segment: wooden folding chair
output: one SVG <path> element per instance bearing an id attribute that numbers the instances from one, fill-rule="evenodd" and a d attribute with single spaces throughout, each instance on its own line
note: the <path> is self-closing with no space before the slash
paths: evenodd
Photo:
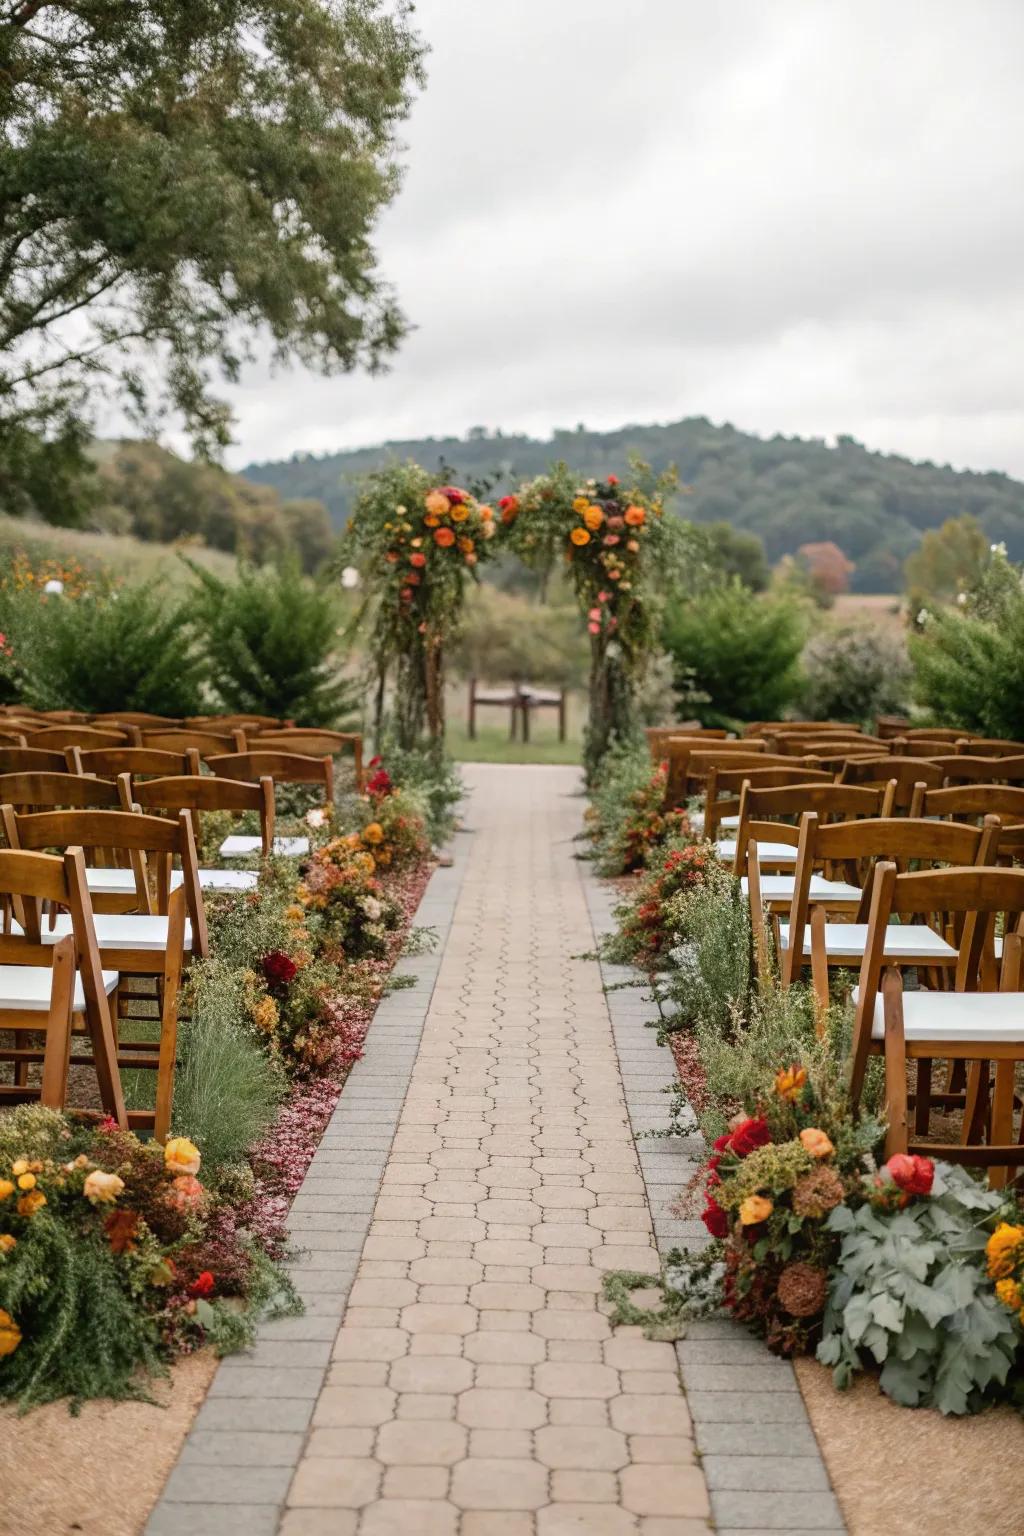
<path id="1" fill-rule="evenodd" d="M 930 761 L 936 757 L 948 754 L 952 749 L 952 744 L 943 740 L 921 738 L 912 740 L 905 738 L 896 738 L 891 741 L 892 755 L 897 758 L 918 759 Z"/>
<path id="2" fill-rule="evenodd" d="M 908 811 L 914 799 L 915 788 L 919 783 L 933 789 L 943 784 L 943 771 L 934 764 L 925 760 L 888 756 L 850 759 L 840 772 L 840 783 L 862 785 L 895 782 L 894 808 L 898 811 Z"/>
<path id="3" fill-rule="evenodd" d="M 208 758 L 206 764 L 209 770 L 219 777 L 256 782 L 269 775 L 275 782 L 322 785 L 326 804 L 333 804 L 334 792 L 333 760 L 330 756 L 312 757 L 276 751 L 261 750 L 257 752 L 234 753 Z"/>
<path id="4" fill-rule="evenodd" d="M 67 770 L 64 754 L 48 750 L 25 747 L 0 746 L 0 775 L 35 773 L 61 773 Z"/>
<path id="5" fill-rule="evenodd" d="M 828 1007 L 828 968 L 858 968 L 867 942 L 866 921 L 874 863 L 889 859 L 904 868 L 910 862 L 928 867 L 994 864 L 999 842 L 998 818 L 987 817 L 983 828 L 906 817 L 866 819 L 823 825 L 814 810 L 802 816 L 789 923 L 779 925 L 776 939 L 783 985 L 797 980 L 803 967 L 810 961 L 819 1003 Z M 886 937 L 885 960 L 906 967 L 948 967 L 956 963 L 957 949 L 941 925 L 910 924 L 892 927 Z M 866 891 L 853 923 L 827 923 L 823 910 L 815 909 L 810 892 L 814 875 L 818 870 L 839 871 Z"/>
<path id="6" fill-rule="evenodd" d="M 780 733 L 773 738 L 773 749 L 782 755 L 804 757 L 820 754 L 837 757 L 841 753 L 861 755 L 887 755 L 893 743 L 859 733 L 822 733 L 818 734 L 798 732 L 794 733 Z"/>
<path id="7" fill-rule="evenodd" d="M 66 1105 L 69 1067 L 73 1060 L 94 1067 L 103 1109 L 124 1129 L 128 1124 L 122 1092 L 110 998 L 116 998 L 119 977 L 116 970 L 103 971 L 96 941 L 91 904 L 85 882 L 83 849 L 71 846 L 61 857 L 18 850 L 0 850 L 0 904 L 3 908 L 3 925 L 0 934 L 0 1033 L 11 1032 L 16 1044 L 0 1048 L 0 1060 L 12 1064 L 13 1081 L 0 1084 L 0 1105 L 38 1100 L 48 1107 L 60 1109 Z M 53 942 L 46 942 L 42 919 L 43 904 L 65 910 L 65 930 Z M 72 1057 L 72 1029 L 89 1034 L 92 1055 Z M 45 1035 L 44 1046 L 22 1044 L 25 1033 Z M 41 1063 L 41 1080 L 38 1085 L 29 1083 L 30 1067 Z M 12 906 L 19 912 L 19 923 L 12 922 Z"/>
<path id="8" fill-rule="evenodd" d="M 140 744 L 147 749 L 183 754 L 192 751 L 196 752 L 201 760 L 206 761 L 211 757 L 244 749 L 244 737 L 242 731 L 219 732 L 184 729 L 143 731 Z"/>
<path id="9" fill-rule="evenodd" d="M 832 783 L 810 782 L 776 788 L 756 788 L 747 780 L 741 788 L 739 820 L 732 856 L 734 874 L 742 877 L 747 867 L 747 844 L 753 840 L 762 845 L 778 846 L 778 855 L 759 858 L 761 866 L 779 862 L 795 869 L 800 820 L 806 811 L 814 810 L 820 820 L 891 817 L 895 791 L 894 782 L 869 786 L 854 786 Z"/>
<path id="10" fill-rule="evenodd" d="M 17 813 L 59 809 L 118 810 L 121 805 L 116 783 L 107 780 L 65 772 L 0 775 L 0 807 L 10 807 Z M 86 868 L 86 879 L 94 910 L 100 913 L 136 911 L 146 889 L 146 867 L 144 855 L 138 854 L 120 864 L 112 850 L 98 850 L 95 862 Z"/>
<path id="11" fill-rule="evenodd" d="M 700 753 L 700 765 L 704 773 L 714 764 L 739 767 L 753 766 L 756 758 L 761 765 L 779 765 L 783 760 L 766 756 L 764 742 L 754 739 L 738 739 L 709 742 L 705 739 L 689 737 L 669 737 L 666 741 L 662 760 L 667 764 L 666 805 L 681 804 L 687 797 L 691 780 L 690 763 L 694 754 Z"/>
<path id="12" fill-rule="evenodd" d="M 1024 784 L 1024 755 L 1000 757 L 964 755 L 936 756 L 933 760 L 943 771 L 946 786 L 980 783 Z"/>
<path id="13" fill-rule="evenodd" d="M 160 1013 L 158 1040 L 119 1039 L 119 1063 L 157 1071 L 156 1109 L 129 1112 L 129 1125 L 152 1128 L 157 1139 L 165 1140 L 171 1118 L 181 976 L 188 959 L 205 957 L 210 952 L 206 920 L 198 878 L 196 851 L 189 812 L 181 811 L 176 821 L 124 811 L 46 812 L 20 816 L 4 808 L 4 823 L 11 846 L 36 850 L 73 843 L 86 849 L 100 847 L 145 854 L 155 877 L 157 911 L 96 915 L 94 920 L 98 952 L 103 966 L 124 976 L 153 978 L 156 982 Z M 57 943 L 71 928 L 69 920 L 59 914 L 41 934 L 42 943 Z M 172 888 L 172 867 L 175 857 L 181 862 L 182 884 Z"/>
<path id="14" fill-rule="evenodd" d="M 701 727 L 697 721 L 690 721 L 668 726 L 645 728 L 645 733 L 652 759 L 656 763 L 661 762 L 665 754 L 665 747 L 669 738 L 674 736 L 709 740 L 726 740 L 730 733 L 724 729 Z"/>
<path id="15" fill-rule="evenodd" d="M 275 717 L 242 712 L 238 713 L 201 715 L 186 718 L 182 723 L 184 729 L 225 734 L 231 734 L 235 729 L 252 730 L 269 730 L 288 727 L 292 723 Z"/>
<path id="16" fill-rule="evenodd" d="M 986 757 L 1007 758 L 1024 756 L 1024 743 L 1000 738 L 987 738 L 975 736 L 963 736 L 958 740 L 956 749 L 958 754 L 976 757 Z"/>
<path id="17" fill-rule="evenodd" d="M 244 743 L 241 749 L 252 752 L 269 751 L 290 753 L 313 757 L 335 757 L 348 750 L 352 752 L 357 792 L 362 791 L 364 781 L 363 762 L 363 738 L 361 734 L 309 729 L 289 728 L 256 733 L 243 731 Z"/>
<path id="18" fill-rule="evenodd" d="M 50 724 L 26 734 L 27 745 L 36 749 L 52 749 L 64 753 L 69 748 L 75 746 L 85 749 L 139 745 L 139 733 L 137 728 L 128 726 L 119 729 L 67 724 Z"/>
<path id="19" fill-rule="evenodd" d="M 22 731 L 12 729 L 0 729 L 0 749 L 26 749 L 26 738 Z"/>
<path id="20" fill-rule="evenodd" d="M 198 843 L 200 831 L 198 816 L 203 811 L 238 813 L 255 812 L 260 818 L 260 838 L 252 840 L 266 858 L 274 849 L 275 804 L 273 780 L 267 775 L 255 783 L 210 776 L 182 776 L 154 779 L 136 783 L 127 772 L 119 776 L 118 787 L 123 809 L 147 812 L 189 812 L 194 819 L 194 834 Z M 216 868 L 200 868 L 196 873 L 202 890 L 254 889 L 258 878 L 255 872 Z M 172 888 L 182 880 L 178 872 L 171 876 Z"/>
<path id="21" fill-rule="evenodd" d="M 806 783 L 834 783 L 834 775 L 825 771 L 808 769 L 798 760 L 789 760 L 791 766 L 725 768 L 715 764 L 709 768 L 705 781 L 705 803 L 703 833 L 705 840 L 716 840 L 719 829 L 734 831 L 739 825 L 740 796 L 744 782 L 749 781 L 753 788 L 777 788 Z M 720 856 L 725 856 L 720 847 Z"/>
<path id="22" fill-rule="evenodd" d="M 130 773 L 133 779 L 149 777 L 167 777 L 201 773 L 200 754 L 193 748 L 180 752 L 143 747 L 131 747 L 83 751 L 75 746 L 67 752 L 67 767 L 70 772 L 94 776 L 114 781 L 124 772 Z"/>
<path id="23" fill-rule="evenodd" d="M 972 867 L 899 874 L 894 862 L 879 862 L 874 871 L 866 948 L 857 989 L 850 1091 L 855 1107 L 861 1098 L 869 1056 L 883 1055 L 885 1066 L 886 1157 L 904 1151 L 989 1168 L 990 1183 L 1001 1188 L 1024 1162 L 1024 1130 L 1014 1139 L 1015 1073 L 1024 1059 L 1024 996 L 1021 992 L 1021 914 L 1024 910 L 1024 870 Z M 886 934 L 892 917 L 920 913 L 956 914 L 961 923 L 954 991 L 904 991 L 899 971 L 885 964 Z M 914 1139 L 910 1135 L 908 1108 L 919 1108 L 907 1085 L 908 1062 L 939 1059 L 962 1063 L 969 1069 L 966 1092 L 929 1093 L 928 1104 L 964 1108 L 960 1142 L 924 1141 L 929 1129 L 916 1114 Z M 978 990 L 986 950 L 990 950 L 996 913 L 1017 913 L 1013 928 L 1006 933 L 998 991 Z"/>
<path id="24" fill-rule="evenodd" d="M 184 723 L 182 719 L 144 712 L 130 711 L 121 711 L 116 713 L 96 714 L 90 717 L 90 724 L 102 727 L 108 726 L 131 725 L 140 729 L 165 730 L 180 728 Z"/>

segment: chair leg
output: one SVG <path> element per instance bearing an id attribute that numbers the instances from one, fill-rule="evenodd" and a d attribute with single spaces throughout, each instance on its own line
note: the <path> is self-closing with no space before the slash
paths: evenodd
<path id="1" fill-rule="evenodd" d="M 919 1059 L 917 1063 L 916 1076 L 914 1129 L 917 1136 L 926 1136 L 929 1130 L 931 1109 L 932 1059 Z"/>
<path id="2" fill-rule="evenodd" d="M 995 1063 L 995 1084 L 992 1103 L 991 1126 L 991 1144 L 1005 1147 L 1013 1141 L 1014 1061 L 1000 1060 Z M 994 1189 L 1004 1188 L 1012 1176 L 1012 1169 L 1006 1165 L 992 1165 L 989 1170 L 989 1184 Z"/>
<path id="3" fill-rule="evenodd" d="M 829 980 L 825 935 L 826 914 L 824 908 L 815 906 L 812 910 L 810 923 L 812 984 L 815 996 L 816 1032 L 821 1039 L 825 1032 L 825 1021 L 830 1003 Z M 794 976 L 798 974 L 799 958 L 794 953 L 790 956 Z"/>
<path id="4" fill-rule="evenodd" d="M 885 1098 L 887 1128 L 885 1140 L 885 1154 L 887 1159 L 896 1153 L 906 1151 L 908 1143 L 908 1119 L 906 1074 L 907 1066 L 902 1007 L 902 990 L 898 973 L 891 968 L 886 973 L 883 983 Z"/>
<path id="5" fill-rule="evenodd" d="M 51 1002 L 43 1063 L 40 1102 L 48 1108 L 63 1109 L 66 1099 L 71 1047 L 74 990 L 76 977 L 76 959 L 73 939 L 69 936 L 54 947 L 51 989 Z"/>
<path id="6" fill-rule="evenodd" d="M 986 1060 L 969 1063 L 961 1137 L 961 1143 L 965 1146 L 982 1142 L 989 1117 L 989 1064 Z"/>

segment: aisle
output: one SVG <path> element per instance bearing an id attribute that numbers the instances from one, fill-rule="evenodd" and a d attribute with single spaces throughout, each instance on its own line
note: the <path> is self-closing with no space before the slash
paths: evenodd
<path id="1" fill-rule="evenodd" d="M 707 1494 L 695 1456 L 673 1348 L 609 1326 L 601 1306 L 601 1276 L 606 1269 L 657 1269 L 651 1218 L 627 1121 L 610 1023 L 595 964 L 570 958 L 594 945 L 572 839 L 582 815 L 575 769 L 473 766 L 466 769 L 471 852 L 409 1088 L 328 1374 L 288 1497 L 283 1536 L 685 1536 L 706 1530 Z"/>

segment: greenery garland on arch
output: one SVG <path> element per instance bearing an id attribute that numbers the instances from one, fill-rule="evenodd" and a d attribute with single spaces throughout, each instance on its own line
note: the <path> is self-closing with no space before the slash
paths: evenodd
<path id="1" fill-rule="evenodd" d="M 432 744 L 440 744 L 444 734 L 444 653 L 459 630 L 467 580 L 475 580 L 477 567 L 490 554 L 497 521 L 493 509 L 456 485 L 438 486 L 428 472 L 413 462 L 392 464 L 366 475 L 347 531 L 346 542 L 368 592 L 358 621 L 367 626 L 377 687 L 376 730 L 380 734 L 389 679 L 391 683 L 392 730 L 399 748 L 414 748 L 426 734 Z"/>
<path id="2" fill-rule="evenodd" d="M 588 721 L 583 759 L 589 782 L 610 748 L 635 737 L 639 729 L 637 698 L 648 664 L 659 649 L 663 592 L 681 578 L 688 546 L 686 525 L 673 515 L 665 516 L 665 499 L 678 483 L 674 471 L 658 476 L 639 461 L 632 461 L 626 484 L 612 474 L 601 480 L 582 479 L 563 463 L 555 464 L 549 474 L 535 478 L 498 503 L 507 543 L 530 566 L 546 575 L 563 562 L 587 623 L 591 649 Z"/>

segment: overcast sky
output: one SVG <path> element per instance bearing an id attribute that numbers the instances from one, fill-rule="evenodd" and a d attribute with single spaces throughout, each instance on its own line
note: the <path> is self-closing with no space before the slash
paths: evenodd
<path id="1" fill-rule="evenodd" d="M 252 368 L 231 395 L 239 423 L 231 464 L 423 434 L 461 433 L 475 424 L 546 435 L 553 426 L 607 427 L 700 414 L 763 433 L 853 434 L 873 447 L 1024 475 L 1024 5 L 1019 0 L 547 0 L 418 0 L 416 21 L 430 47 L 428 84 L 406 127 L 405 188 L 379 227 L 379 258 L 415 328 L 386 376 L 332 379 Z"/>

